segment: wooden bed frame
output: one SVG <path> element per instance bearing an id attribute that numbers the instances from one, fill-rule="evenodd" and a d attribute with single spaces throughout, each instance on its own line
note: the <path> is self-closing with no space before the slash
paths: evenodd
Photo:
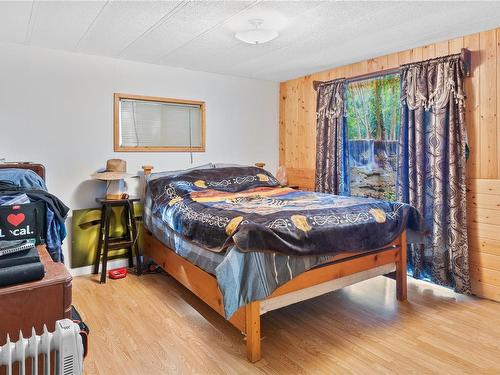
<path id="1" fill-rule="evenodd" d="M 397 239 L 383 248 L 368 252 L 356 252 L 346 253 L 333 257 L 328 263 L 305 272 L 276 289 L 269 297 L 263 300 L 252 302 L 240 308 L 228 321 L 246 336 L 247 357 L 250 362 L 255 362 L 261 360 L 260 316 L 269 311 L 311 298 L 378 276 L 395 272 L 396 284 L 396 296 L 399 301 L 405 301 L 407 297 L 406 252 L 406 231 L 403 231 Z M 175 253 L 152 235 L 145 227 L 143 233 L 143 251 L 145 255 L 150 257 L 168 273 L 216 311 L 224 317 L 223 297 L 218 287 L 216 278 Z M 145 176 L 149 175 L 154 167 L 143 166 Z"/>

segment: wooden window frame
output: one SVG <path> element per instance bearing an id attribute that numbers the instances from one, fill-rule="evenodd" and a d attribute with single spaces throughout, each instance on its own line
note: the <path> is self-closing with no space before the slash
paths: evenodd
<path id="1" fill-rule="evenodd" d="M 131 94 L 115 93 L 114 96 L 114 151 L 117 152 L 205 152 L 205 148 L 206 106 L 204 101 L 177 99 L 160 97 L 136 95 Z M 122 99 L 136 100 L 150 102 L 157 102 L 178 104 L 195 105 L 200 106 L 201 114 L 201 146 L 192 147 L 186 146 L 138 146 L 140 147 L 124 146 L 120 146 L 120 108 L 119 104 Z"/>

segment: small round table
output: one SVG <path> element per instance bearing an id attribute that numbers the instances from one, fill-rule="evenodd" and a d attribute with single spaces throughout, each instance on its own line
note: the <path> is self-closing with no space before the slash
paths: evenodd
<path id="1" fill-rule="evenodd" d="M 106 283 L 106 278 L 108 255 L 109 250 L 122 249 L 127 248 L 128 262 L 129 268 L 133 268 L 133 254 L 135 251 L 136 261 L 136 274 L 142 275 L 142 264 L 140 251 L 137 245 L 138 234 L 134 210 L 134 202 L 141 200 L 137 198 L 120 199 L 114 200 L 102 198 L 97 198 L 96 201 L 101 204 L 101 221 L 94 265 L 94 274 L 98 274 L 100 261 L 102 255 L 102 267 L 100 283 Z M 110 220 L 113 207 L 123 207 L 123 214 L 125 221 L 125 232 L 123 236 L 119 237 L 110 237 Z"/>

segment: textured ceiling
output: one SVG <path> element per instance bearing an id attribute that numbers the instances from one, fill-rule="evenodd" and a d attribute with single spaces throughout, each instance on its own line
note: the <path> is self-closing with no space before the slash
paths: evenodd
<path id="1" fill-rule="evenodd" d="M 20 1 L 4 2 L 0 3 L 0 42 L 16 43 L 186 68 L 190 69 L 276 81 L 280 81 L 376 56 L 385 54 L 500 26 L 500 2 L 347 2 L 305 1 L 107 1 L 80 2 L 76 1 Z M 234 39 L 234 33 L 249 28 L 248 19 L 259 18 L 264 19 L 264 27 L 278 29 L 281 35 L 266 45 L 248 45 Z"/>

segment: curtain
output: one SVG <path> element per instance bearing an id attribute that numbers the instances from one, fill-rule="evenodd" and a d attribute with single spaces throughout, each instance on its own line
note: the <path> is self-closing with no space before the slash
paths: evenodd
<path id="1" fill-rule="evenodd" d="M 415 278 L 426 279 L 438 284 L 454 288 L 457 292 L 470 294 L 470 286 L 466 218 L 466 197 L 465 170 L 467 145 L 465 123 L 463 80 L 464 74 L 463 63 L 457 54 L 449 57 L 407 65 L 401 68 L 401 125 L 399 149 L 397 192 L 398 200 L 411 204 L 418 209 L 425 219 L 428 231 L 425 241 L 417 245 L 413 244 L 408 247 L 409 270 Z"/>
<path id="2" fill-rule="evenodd" d="M 331 81 L 322 83 L 317 88 L 317 107 L 316 111 L 317 119 L 316 158 L 315 190 L 319 192 L 338 194 L 344 194 L 348 189 L 348 178 L 346 156 L 346 125 L 344 113 L 344 101 L 345 79 Z"/>

